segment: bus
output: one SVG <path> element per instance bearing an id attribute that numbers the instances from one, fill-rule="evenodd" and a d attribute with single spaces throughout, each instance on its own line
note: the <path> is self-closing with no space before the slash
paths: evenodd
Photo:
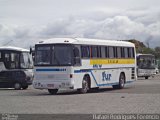
<path id="1" fill-rule="evenodd" d="M 31 86 L 33 79 L 33 63 L 31 55 L 29 50 L 17 47 L 7 46 L 3 46 L 1 47 L 0 48 L 0 88 L 15 88 L 16 90 L 23 89 L 27 89 L 30 84 Z"/>
<path id="2" fill-rule="evenodd" d="M 92 89 L 97 89 L 103 86 L 113 86 L 113 88 L 120 88 L 120 89 L 124 88 L 125 84 L 130 83 L 136 80 L 136 66 L 135 47 L 133 43 L 123 41 L 109 40 L 88 39 L 86 38 L 53 38 L 41 41 L 35 45 L 35 53 L 34 74 L 33 87 L 37 89 L 48 89 L 49 94 L 56 94 L 59 89 L 76 89 L 81 93 L 85 93 Z"/>
<path id="3" fill-rule="evenodd" d="M 144 54 L 138 53 L 137 56 L 137 76 L 140 77 L 145 77 L 143 78 L 148 79 L 150 77 L 155 75 L 156 74 L 155 71 L 155 56 L 151 54 Z"/>

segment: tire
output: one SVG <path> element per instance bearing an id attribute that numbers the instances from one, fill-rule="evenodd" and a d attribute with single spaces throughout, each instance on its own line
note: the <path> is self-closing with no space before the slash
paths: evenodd
<path id="1" fill-rule="evenodd" d="M 125 75 L 121 73 L 119 79 L 119 89 L 123 89 L 125 84 Z"/>
<path id="2" fill-rule="evenodd" d="M 145 79 L 148 79 L 148 76 L 146 76 Z"/>
<path id="3" fill-rule="evenodd" d="M 22 86 L 22 90 L 23 88 L 24 90 L 28 88 L 28 85 L 24 86 Z"/>
<path id="4" fill-rule="evenodd" d="M 87 91 L 91 88 L 89 86 L 89 82 L 88 77 L 84 77 L 82 83 L 82 88 L 77 90 L 79 91 L 78 92 L 82 94 L 87 93 Z"/>
<path id="5" fill-rule="evenodd" d="M 16 90 L 20 90 L 22 86 L 21 85 L 20 83 L 15 83 L 14 86 L 15 91 Z"/>
<path id="6" fill-rule="evenodd" d="M 48 92 L 52 95 L 53 95 L 57 94 L 58 90 L 59 89 L 48 89 Z"/>
<path id="7" fill-rule="evenodd" d="M 122 72 L 119 77 L 119 83 L 120 84 L 116 85 L 111 86 L 115 89 L 123 89 L 125 84 L 125 76 Z"/>

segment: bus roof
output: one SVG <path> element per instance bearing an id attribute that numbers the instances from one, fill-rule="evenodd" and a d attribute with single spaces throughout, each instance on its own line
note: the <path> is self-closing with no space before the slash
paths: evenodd
<path id="1" fill-rule="evenodd" d="M 147 54 L 137 53 L 137 56 L 155 56 L 152 54 Z"/>
<path id="2" fill-rule="evenodd" d="M 29 52 L 29 50 L 23 48 L 11 46 L 2 46 L 1 48 L 0 46 L 0 50 L 10 50 L 24 52 Z"/>
<path id="3" fill-rule="evenodd" d="M 102 45 L 117 46 L 129 46 L 134 47 L 134 44 L 130 42 L 117 40 L 108 40 L 96 39 L 80 38 L 49 38 L 51 39 L 46 39 L 42 41 L 41 41 L 38 43 L 36 44 L 77 44 L 92 45 Z"/>

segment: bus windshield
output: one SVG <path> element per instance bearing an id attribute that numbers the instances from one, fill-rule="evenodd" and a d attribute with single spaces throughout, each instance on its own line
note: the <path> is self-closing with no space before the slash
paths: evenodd
<path id="1" fill-rule="evenodd" d="M 33 63 L 31 55 L 27 52 L 22 52 L 20 55 L 20 68 L 25 68 L 25 69 L 29 68 L 33 68 Z"/>
<path id="2" fill-rule="evenodd" d="M 154 69 L 155 67 L 155 58 L 151 56 L 150 57 L 148 56 L 140 56 L 137 60 L 137 64 L 140 69 Z"/>
<path id="3" fill-rule="evenodd" d="M 46 45 L 42 46 L 37 46 L 35 52 L 35 65 L 46 65 L 61 66 L 68 66 L 72 65 L 72 49 L 71 45 Z"/>

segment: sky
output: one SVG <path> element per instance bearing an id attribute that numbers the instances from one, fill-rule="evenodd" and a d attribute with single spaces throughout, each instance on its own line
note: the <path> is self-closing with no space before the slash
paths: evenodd
<path id="1" fill-rule="evenodd" d="M 160 0 L 0 0 L 0 46 L 6 45 L 10 45 L 20 47 L 28 48 L 36 43 L 41 40 L 56 37 L 81 37 L 85 38 L 108 39 L 124 40 L 127 39 L 137 39 L 145 44 L 149 44 L 149 47 L 153 48 L 160 45 Z"/>

